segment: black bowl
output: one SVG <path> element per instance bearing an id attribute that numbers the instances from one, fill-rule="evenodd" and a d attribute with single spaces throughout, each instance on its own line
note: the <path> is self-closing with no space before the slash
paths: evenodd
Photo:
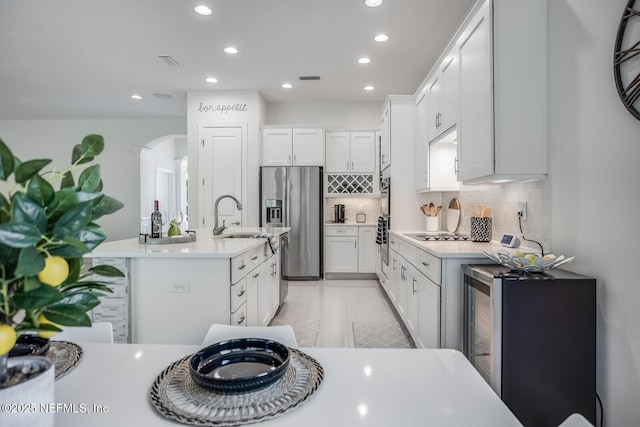
<path id="1" fill-rule="evenodd" d="M 31 334 L 26 334 L 18 336 L 16 343 L 9 353 L 9 357 L 33 355 L 42 356 L 46 355 L 49 349 L 50 341 L 48 338 L 43 338 L 37 335 Z"/>
<path id="2" fill-rule="evenodd" d="M 190 360 L 190 374 L 195 383 L 203 388 L 221 393 L 244 393 L 266 387 L 276 381 L 284 375 L 289 364 L 289 352 L 286 346 L 275 341 L 256 338 L 246 338 L 223 341 L 204 348 L 193 355 Z"/>

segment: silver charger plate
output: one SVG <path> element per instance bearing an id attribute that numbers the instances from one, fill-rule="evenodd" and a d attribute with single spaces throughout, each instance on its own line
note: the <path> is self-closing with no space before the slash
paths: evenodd
<path id="1" fill-rule="evenodd" d="M 50 341 L 50 347 L 47 353 L 47 357 L 54 363 L 55 369 L 55 378 L 58 379 L 65 375 L 77 365 L 81 359 L 83 354 L 82 348 L 78 345 L 74 343 L 65 341 Z"/>
<path id="2" fill-rule="evenodd" d="M 254 423 L 278 417 L 294 409 L 306 401 L 321 385 L 324 375 L 323 367 L 313 358 L 298 350 L 290 348 L 290 364 L 283 377 L 266 388 L 242 394 L 222 394 L 203 389 L 194 383 L 189 373 L 189 361 L 191 354 L 169 365 L 156 379 L 150 388 L 150 400 L 158 412 L 167 418 L 184 424 L 198 426 L 234 426 Z"/>

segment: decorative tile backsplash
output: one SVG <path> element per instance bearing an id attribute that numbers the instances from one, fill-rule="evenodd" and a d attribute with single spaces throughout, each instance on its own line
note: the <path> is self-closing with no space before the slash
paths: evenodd
<path id="1" fill-rule="evenodd" d="M 366 222 L 371 223 L 376 223 L 379 215 L 380 215 L 380 197 L 330 197 L 325 199 L 324 204 L 324 217 L 325 221 L 329 221 L 333 220 L 334 213 L 333 206 L 336 204 L 345 204 L 345 217 L 347 218 L 347 222 L 356 222 L 356 214 L 361 206 L 366 215 Z"/>
<path id="2" fill-rule="evenodd" d="M 541 242 L 545 250 L 549 249 L 551 223 L 550 218 L 549 193 L 547 186 L 547 181 L 536 181 L 532 182 L 465 186 L 461 184 L 459 192 L 443 192 L 443 210 L 447 207 L 449 202 L 453 197 L 457 197 L 460 203 L 462 212 L 458 232 L 470 235 L 470 210 L 473 205 L 485 205 L 492 208 L 493 240 L 499 240 L 503 233 L 520 234 L 517 214 L 519 201 L 527 201 L 527 219 L 522 224 L 526 237 Z M 538 247 L 532 242 L 523 242 L 527 247 Z"/>

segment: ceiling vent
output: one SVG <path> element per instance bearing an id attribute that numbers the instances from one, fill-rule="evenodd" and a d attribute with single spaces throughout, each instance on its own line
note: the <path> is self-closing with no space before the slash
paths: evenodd
<path id="1" fill-rule="evenodd" d="M 180 67 L 181 65 L 179 62 L 172 57 L 168 55 L 159 55 L 161 56 L 157 56 L 168 65 L 172 67 Z"/>
<path id="2" fill-rule="evenodd" d="M 301 81 L 305 81 L 320 80 L 320 76 L 299 76 L 299 80 Z"/>

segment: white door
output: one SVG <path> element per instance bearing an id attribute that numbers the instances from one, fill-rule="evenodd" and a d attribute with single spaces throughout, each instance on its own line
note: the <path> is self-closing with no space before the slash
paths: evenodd
<path id="1" fill-rule="evenodd" d="M 358 272 L 358 251 L 357 247 L 358 239 L 357 237 L 325 237 L 326 248 L 325 271 L 329 273 L 340 272 Z"/>
<path id="2" fill-rule="evenodd" d="M 324 141 L 324 133 L 323 129 L 293 129 L 293 164 L 303 166 L 324 166 L 324 156 L 325 152 Z"/>
<path id="3" fill-rule="evenodd" d="M 203 127 L 198 155 L 199 159 L 199 178 L 198 185 L 202 187 L 201 199 L 202 207 L 201 211 L 203 216 L 199 222 L 202 226 L 212 227 L 214 223 L 214 202 L 220 195 L 231 194 L 242 202 L 242 132 L 240 127 L 221 128 L 215 127 Z M 221 226 L 224 219 L 227 227 L 241 225 L 241 212 L 236 208 L 236 204 L 231 198 L 225 198 L 219 203 L 218 218 L 218 225 Z"/>
<path id="4" fill-rule="evenodd" d="M 288 166 L 293 164 L 292 149 L 292 129 L 263 129 L 261 145 L 262 149 L 262 166 Z"/>
<path id="5" fill-rule="evenodd" d="M 246 326 L 260 326 L 260 301 L 259 299 L 260 265 L 246 275 L 246 289 L 247 294 L 246 299 Z"/>
<path id="6" fill-rule="evenodd" d="M 478 13 L 469 23 L 460 40 L 459 56 L 460 66 L 460 101 L 458 132 L 458 179 L 462 181 L 490 175 L 494 173 L 494 158 L 492 100 L 491 37 L 490 8 L 487 1 L 481 8 Z"/>
<path id="7" fill-rule="evenodd" d="M 330 173 L 343 172 L 350 172 L 350 157 L 349 153 L 350 141 L 350 132 L 326 132 L 326 172 Z"/>
<path id="8" fill-rule="evenodd" d="M 429 111 L 428 121 L 429 137 L 430 141 L 436 138 L 440 134 L 441 130 L 440 124 L 442 119 L 441 106 L 441 84 L 440 73 L 436 73 L 435 77 L 427 84 Z"/>
<path id="9" fill-rule="evenodd" d="M 376 272 L 376 258 L 379 258 L 378 253 L 378 248 L 375 242 L 376 234 L 376 227 L 367 227 L 361 226 L 358 227 L 359 231 L 358 244 L 359 242 L 358 263 L 358 271 L 362 273 Z"/>
<path id="10" fill-rule="evenodd" d="M 350 171 L 354 173 L 375 173 L 375 132 L 352 132 L 350 135 Z"/>
<path id="11" fill-rule="evenodd" d="M 381 167 L 381 171 L 385 169 L 390 165 L 391 157 L 391 105 L 389 101 L 383 113 L 381 120 L 381 157 L 380 161 Z"/>
<path id="12" fill-rule="evenodd" d="M 418 279 L 416 284 L 418 295 L 418 339 L 417 346 L 424 348 L 439 348 L 440 314 L 440 287 L 419 272 L 415 277 Z"/>
<path id="13" fill-rule="evenodd" d="M 459 62 L 457 56 L 457 51 L 454 50 L 449 57 L 444 63 L 442 69 L 442 97 L 441 97 L 443 116 L 443 126 L 439 129 L 443 131 L 456 124 L 458 115 L 459 97 Z"/>
<path id="14" fill-rule="evenodd" d="M 272 281 L 272 277 L 271 275 L 272 269 L 270 261 L 264 261 L 258 269 L 260 274 L 258 284 L 259 306 L 260 326 L 267 326 L 273 316 L 272 311 L 271 299 L 272 291 L 271 287 Z"/>
<path id="15" fill-rule="evenodd" d="M 421 190 L 428 189 L 429 184 L 428 179 L 428 119 L 428 102 L 427 91 L 426 89 L 418 95 L 415 110 L 415 115 L 416 133 L 414 137 L 414 185 L 416 190 Z"/>

